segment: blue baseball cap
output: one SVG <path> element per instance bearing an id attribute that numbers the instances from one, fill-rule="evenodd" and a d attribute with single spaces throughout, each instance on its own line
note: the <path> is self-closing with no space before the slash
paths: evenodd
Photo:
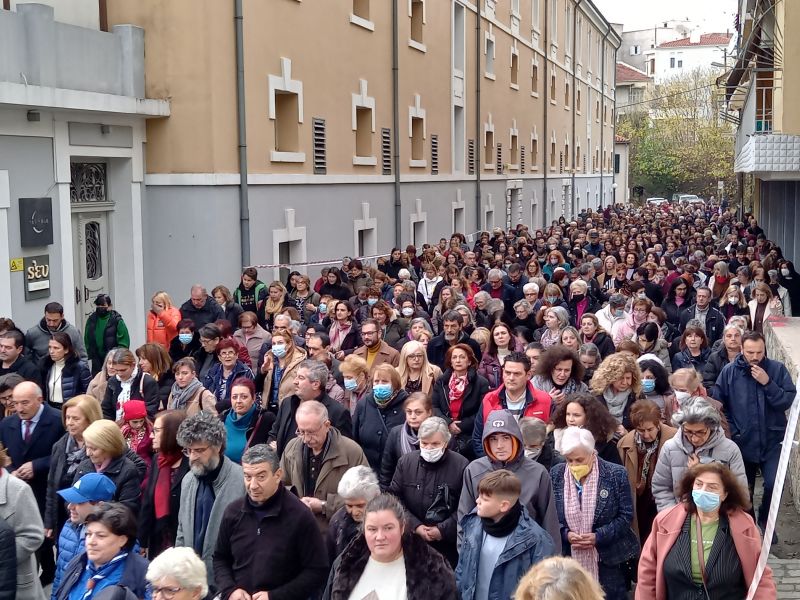
<path id="1" fill-rule="evenodd" d="M 86 473 L 70 487 L 56 492 L 68 503 L 77 504 L 89 502 L 109 501 L 113 499 L 116 487 L 113 481 L 105 475 L 98 473 Z"/>

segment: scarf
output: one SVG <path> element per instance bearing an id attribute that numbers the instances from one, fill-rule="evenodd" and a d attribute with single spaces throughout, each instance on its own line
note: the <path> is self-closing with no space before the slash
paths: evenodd
<path id="1" fill-rule="evenodd" d="M 608 386 L 603 393 L 604 398 L 609 411 L 619 424 L 622 422 L 624 414 L 625 406 L 629 397 L 630 391 L 628 390 L 621 392 L 614 392 L 612 387 Z"/>
<path id="2" fill-rule="evenodd" d="M 341 346 L 345 339 L 352 329 L 352 323 L 347 323 L 347 325 L 343 326 L 337 321 L 335 321 L 331 328 L 330 340 L 333 351 L 337 352 L 341 350 Z"/>
<path id="3" fill-rule="evenodd" d="M 123 551 L 118 554 L 107 563 L 99 567 L 94 566 L 91 561 L 87 561 L 86 570 L 89 574 L 89 578 L 86 584 L 86 591 L 83 595 L 81 599 L 86 600 L 92 596 L 95 589 L 102 580 L 106 579 L 111 573 L 119 568 L 124 568 L 124 562 L 128 556 L 128 551 Z"/>
<path id="4" fill-rule="evenodd" d="M 183 388 L 180 387 L 177 382 L 173 384 L 171 391 L 171 399 L 169 408 L 174 409 L 183 410 L 187 408 L 187 404 L 197 391 L 199 389 L 203 387 L 200 381 L 196 377 Z"/>
<path id="5" fill-rule="evenodd" d="M 540 342 L 545 349 L 549 348 L 560 342 L 561 330 L 554 332 L 548 328 L 545 328 L 545 330 L 541 337 Z"/>
<path id="6" fill-rule="evenodd" d="M 503 538 L 508 536 L 517 528 L 522 512 L 522 506 L 519 500 L 510 508 L 508 512 L 497 521 L 490 518 L 480 517 L 483 530 L 487 535 L 498 538 Z"/>
<path id="7" fill-rule="evenodd" d="M 419 449 L 419 444 L 418 433 L 412 430 L 407 423 L 402 426 L 400 434 L 400 445 L 403 455 L 407 454 Z"/>
<path id="8" fill-rule="evenodd" d="M 634 432 L 634 439 L 638 454 L 643 456 L 640 466 L 641 470 L 639 479 L 636 483 L 636 489 L 637 495 L 641 495 L 647 486 L 647 482 L 652 463 L 659 446 L 660 431 L 654 442 L 644 442 L 638 432 Z"/>
<path id="9" fill-rule="evenodd" d="M 134 430 L 129 424 L 124 424 L 121 430 L 123 437 L 126 441 L 128 448 L 136 453 L 140 444 L 145 438 L 145 436 L 149 437 L 150 433 L 146 425 L 138 430 Z"/>
<path id="10" fill-rule="evenodd" d="M 138 366 L 135 366 L 130 379 L 123 381 L 116 377 L 120 383 L 121 388 L 117 398 L 116 406 L 117 410 L 116 420 L 119 421 L 123 418 L 123 412 L 122 408 L 125 403 L 131 399 L 132 385 L 138 374 Z"/>
<path id="11" fill-rule="evenodd" d="M 178 453 L 169 455 L 159 452 L 156 457 L 158 468 L 158 473 L 154 491 L 154 507 L 156 520 L 163 518 L 170 514 L 171 480 L 172 465 L 182 456 Z"/>
<path id="12" fill-rule="evenodd" d="M 596 453 L 593 458 L 592 468 L 583 485 L 581 495 L 578 494 L 578 486 L 569 468 L 565 468 L 564 475 L 564 510 L 566 523 L 570 531 L 580 535 L 592 533 L 599 483 L 599 467 Z M 599 557 L 596 547 L 588 549 L 571 547 L 571 556 L 598 581 L 599 575 Z"/>
<path id="13" fill-rule="evenodd" d="M 86 456 L 83 448 L 80 448 L 74 438 L 70 436 L 67 441 L 65 452 L 66 456 L 65 463 L 66 471 L 66 475 L 70 480 L 74 480 L 74 474 L 79 464 Z"/>
<path id="14" fill-rule="evenodd" d="M 452 419 L 457 419 L 460 412 L 464 394 L 468 383 L 468 374 L 466 373 L 462 376 L 457 376 L 454 372 L 450 379 L 448 386 L 449 405 Z"/>

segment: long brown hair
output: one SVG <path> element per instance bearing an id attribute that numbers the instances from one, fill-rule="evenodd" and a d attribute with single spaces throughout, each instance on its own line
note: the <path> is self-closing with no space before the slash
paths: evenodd
<path id="1" fill-rule="evenodd" d="M 695 513 L 697 509 L 692 496 L 695 479 L 700 475 L 707 473 L 716 473 L 720 478 L 727 495 L 721 504 L 720 511 L 726 513 L 730 513 L 738 509 L 748 511 L 751 506 L 749 498 L 749 493 L 741 484 L 728 466 L 718 462 L 713 462 L 704 464 L 700 464 L 688 470 L 678 486 L 680 499 L 686 504 L 689 513 Z"/>

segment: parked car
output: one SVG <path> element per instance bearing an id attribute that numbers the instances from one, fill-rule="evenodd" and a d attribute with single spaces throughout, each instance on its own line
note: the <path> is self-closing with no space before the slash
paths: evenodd
<path id="1" fill-rule="evenodd" d="M 651 197 L 646 200 L 647 205 L 657 206 L 661 206 L 670 203 L 667 199 L 660 197 Z"/>
<path id="2" fill-rule="evenodd" d="M 704 204 L 706 201 L 696 195 L 690 194 L 681 194 L 679 200 L 679 204 Z"/>

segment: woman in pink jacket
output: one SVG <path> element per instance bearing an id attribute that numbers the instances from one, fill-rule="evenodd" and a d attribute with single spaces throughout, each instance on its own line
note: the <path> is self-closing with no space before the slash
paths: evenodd
<path id="1" fill-rule="evenodd" d="M 750 506 L 747 489 L 742 488 L 728 467 L 719 463 L 698 464 L 687 472 L 680 485 L 681 503 L 658 514 L 654 522 L 652 532 L 645 544 L 640 558 L 635 599 L 640 600 L 662 600 L 693 597 L 714 598 L 745 598 L 754 578 L 761 550 L 761 540 L 758 528 L 747 512 Z M 755 600 L 775 599 L 777 592 L 770 567 L 766 566 L 754 596 Z"/>

